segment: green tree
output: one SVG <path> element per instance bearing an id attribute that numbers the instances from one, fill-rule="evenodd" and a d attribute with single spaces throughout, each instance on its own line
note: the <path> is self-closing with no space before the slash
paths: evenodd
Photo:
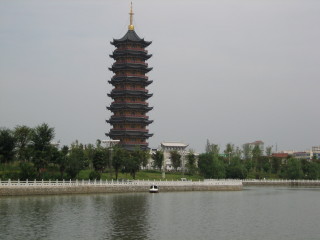
<path id="1" fill-rule="evenodd" d="M 39 176 L 41 172 L 41 170 L 46 168 L 51 159 L 51 152 L 52 148 L 51 143 L 55 135 L 54 130 L 54 128 L 50 128 L 47 123 L 44 123 L 34 128 L 31 134 L 31 143 L 33 152 L 32 155 L 32 160 L 37 170 Z"/>
<path id="2" fill-rule="evenodd" d="M 252 159 L 252 149 L 250 144 L 245 144 L 242 146 L 243 150 L 242 149 L 243 155 L 245 160 Z"/>
<path id="3" fill-rule="evenodd" d="M 142 150 L 138 148 L 135 148 L 134 150 L 130 152 L 129 156 L 126 157 L 124 162 L 124 166 L 125 172 L 128 172 L 135 180 L 136 172 L 140 171 L 140 167 L 142 163 L 142 161 L 145 156 L 145 152 Z"/>
<path id="4" fill-rule="evenodd" d="M 286 174 L 287 178 L 290 179 L 298 179 L 302 178 L 303 174 L 302 167 L 300 159 L 292 158 L 291 158 L 289 159 L 288 160 Z"/>
<path id="5" fill-rule="evenodd" d="M 186 167 L 187 165 L 188 170 L 191 175 L 195 173 L 196 169 L 196 157 L 193 150 L 190 150 L 187 155 L 186 158 L 187 158 L 187 162 Z"/>
<path id="6" fill-rule="evenodd" d="M 234 156 L 235 152 L 235 148 L 234 144 L 228 143 L 226 146 L 225 151 L 224 149 L 224 153 L 227 157 L 228 155 L 229 160 Z"/>
<path id="7" fill-rule="evenodd" d="M 108 165 L 108 160 L 107 151 L 103 148 L 99 147 L 97 148 L 96 148 L 93 154 L 93 160 L 92 158 L 93 167 L 97 172 L 102 173 L 104 170 Z"/>
<path id="8" fill-rule="evenodd" d="M 13 133 L 10 129 L 3 128 L 1 129 L 0 130 L 0 163 L 7 163 L 13 160 L 15 155 L 15 152 L 14 152 L 16 140 Z"/>
<path id="9" fill-rule="evenodd" d="M 125 160 L 129 156 L 128 152 L 119 146 L 115 146 L 113 150 L 112 165 L 115 171 L 115 175 L 116 179 L 118 179 L 118 175 L 119 171 L 123 168 Z"/>
<path id="10" fill-rule="evenodd" d="M 247 176 L 247 170 L 243 164 L 241 162 L 240 158 L 234 157 L 236 158 L 233 158 L 230 164 L 230 165 L 227 166 L 226 173 L 227 178 L 236 179 L 245 179 Z"/>
<path id="11" fill-rule="evenodd" d="M 61 148 L 60 153 L 59 158 L 58 158 L 56 163 L 57 163 L 59 167 L 60 177 L 62 180 L 64 177 L 64 173 L 67 167 L 68 160 L 69 148 L 69 147 L 65 145 Z"/>
<path id="12" fill-rule="evenodd" d="M 214 166 L 213 165 L 213 154 L 211 153 L 203 153 L 199 155 L 198 162 L 198 168 L 201 175 L 205 178 L 212 178 L 212 174 Z"/>
<path id="13" fill-rule="evenodd" d="M 171 151 L 170 154 L 172 165 L 175 170 L 176 172 L 177 170 L 178 169 L 176 168 L 181 167 L 181 155 L 176 151 Z"/>
<path id="14" fill-rule="evenodd" d="M 79 172 L 86 167 L 87 160 L 86 160 L 84 152 L 83 145 L 78 143 L 76 140 L 76 143 L 73 143 L 69 152 L 69 155 L 67 156 L 66 167 L 66 172 L 71 179 L 75 179 Z"/>
<path id="15" fill-rule="evenodd" d="M 281 159 L 277 157 L 273 157 L 271 158 L 271 162 L 272 170 L 271 168 L 272 173 L 277 174 L 279 174 L 281 169 Z"/>
<path id="16" fill-rule="evenodd" d="M 14 135 L 16 139 L 17 154 L 17 158 L 20 160 L 24 161 L 28 161 L 30 157 L 30 145 L 32 129 L 26 126 L 19 126 L 19 125 L 15 127 L 14 131 Z"/>
<path id="17" fill-rule="evenodd" d="M 160 171 L 163 165 L 164 157 L 163 151 L 159 150 L 155 151 L 157 152 L 152 153 L 152 156 L 151 156 L 154 161 L 153 162 L 153 166 L 159 169 Z"/>
<path id="18" fill-rule="evenodd" d="M 199 154 L 198 167 L 201 175 L 206 178 L 213 178 L 218 179 L 225 178 L 226 174 L 225 167 L 223 161 L 224 160 L 219 159 L 215 154 L 211 153 L 209 153 Z"/>
<path id="19" fill-rule="evenodd" d="M 266 151 L 265 149 L 266 153 L 266 156 L 271 157 L 272 153 L 272 146 L 270 146 L 266 147 Z"/>
<path id="20" fill-rule="evenodd" d="M 84 152 L 86 159 L 88 159 L 89 168 L 92 169 L 93 169 L 94 165 L 93 167 L 93 160 L 96 148 L 95 150 L 95 148 L 93 144 L 89 144 L 85 146 Z M 97 145 L 97 149 L 102 149 L 101 144 Z M 98 139 L 97 142 L 98 144 Z"/>
<path id="21" fill-rule="evenodd" d="M 220 151 L 220 147 L 216 144 L 211 144 L 209 140 L 207 140 L 206 147 L 206 153 L 212 153 L 216 155 L 217 156 L 219 155 Z"/>

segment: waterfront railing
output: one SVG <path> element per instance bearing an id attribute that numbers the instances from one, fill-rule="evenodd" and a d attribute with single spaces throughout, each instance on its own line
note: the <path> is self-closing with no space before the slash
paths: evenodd
<path id="1" fill-rule="evenodd" d="M 9 179 L 5 181 L 0 180 L 0 187 L 7 187 L 5 186 L 14 187 L 35 187 L 35 186 L 39 187 L 44 186 L 48 187 L 69 186 L 106 186 L 133 185 L 148 186 L 154 184 L 160 186 L 190 186 L 221 185 L 239 186 L 243 184 L 241 180 L 228 180 L 230 179 L 224 180 L 210 179 L 202 181 L 191 181 L 193 180 L 185 181 L 180 181 L 170 180 L 172 181 L 164 180 L 110 180 L 112 181 L 104 180 L 61 180 L 63 181 L 55 180 L 51 180 L 47 181 L 41 180 L 31 180 L 33 181 L 28 180 L 24 181 L 16 180 L 11 180 Z"/>

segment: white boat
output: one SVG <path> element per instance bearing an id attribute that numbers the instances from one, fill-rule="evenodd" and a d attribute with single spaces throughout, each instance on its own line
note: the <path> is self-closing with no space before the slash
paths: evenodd
<path id="1" fill-rule="evenodd" d="M 153 186 L 152 184 L 149 190 L 150 193 L 158 193 L 159 191 L 159 190 L 158 186 L 153 184 Z"/>

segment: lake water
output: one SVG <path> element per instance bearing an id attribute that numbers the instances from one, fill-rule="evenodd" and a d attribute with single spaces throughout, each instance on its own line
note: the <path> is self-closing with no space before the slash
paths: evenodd
<path id="1" fill-rule="evenodd" d="M 168 239 L 177 240 L 181 239 L 258 240 L 262 239 L 275 240 L 320 240 L 320 188 L 259 187 L 246 187 L 244 191 L 230 192 L 172 192 L 155 194 L 143 193 L 48 196 L 4 197 L 0 198 L 0 240 L 13 239 L 50 239 L 54 240 L 63 239 L 91 239 Z"/>

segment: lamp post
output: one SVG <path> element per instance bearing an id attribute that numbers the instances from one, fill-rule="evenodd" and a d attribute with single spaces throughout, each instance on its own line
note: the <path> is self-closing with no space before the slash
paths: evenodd
<path id="1" fill-rule="evenodd" d="M 120 142 L 120 140 L 115 140 L 109 139 L 111 140 L 102 140 L 102 142 L 106 144 L 106 148 L 109 148 L 110 152 L 109 159 L 110 157 L 110 166 L 111 164 L 110 172 L 111 180 L 113 177 L 113 173 L 112 168 L 113 170 L 112 164 L 112 160 L 113 156 L 112 153 L 114 146 Z"/>

